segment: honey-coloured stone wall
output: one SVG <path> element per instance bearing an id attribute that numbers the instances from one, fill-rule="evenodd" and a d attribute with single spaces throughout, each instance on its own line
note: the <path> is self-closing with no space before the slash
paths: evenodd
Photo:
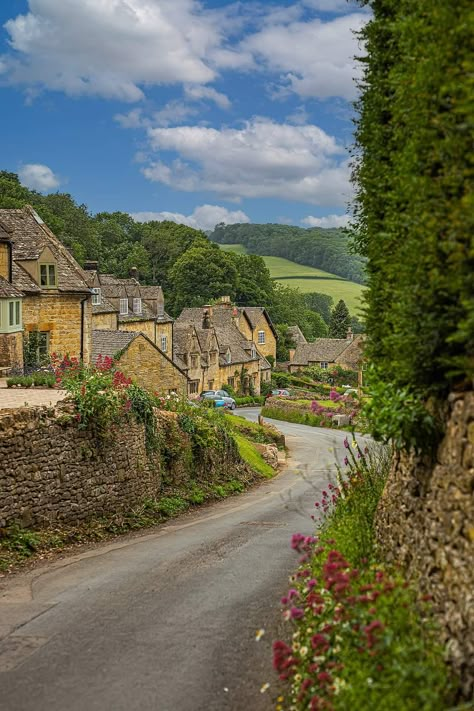
<path id="1" fill-rule="evenodd" d="M 474 392 L 451 394 L 448 401 L 449 411 L 445 436 L 439 447 L 435 464 L 414 455 L 399 454 L 395 457 L 390 475 L 377 514 L 377 539 L 388 560 L 401 565 L 418 584 L 422 592 L 432 596 L 450 661 L 460 677 L 464 698 L 470 698 L 474 690 Z"/>

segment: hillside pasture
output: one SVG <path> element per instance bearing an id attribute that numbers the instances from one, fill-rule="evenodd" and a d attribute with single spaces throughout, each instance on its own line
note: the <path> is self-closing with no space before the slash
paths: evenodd
<path id="1" fill-rule="evenodd" d="M 361 307 L 361 298 L 363 291 L 363 286 L 341 278 L 336 275 L 308 266 L 298 264 L 292 261 L 283 258 L 271 256 L 262 256 L 270 272 L 272 278 L 284 285 L 299 289 L 303 293 L 318 292 L 332 296 L 335 305 L 341 298 L 345 301 L 352 315 L 357 315 Z M 247 254 L 246 246 L 240 244 L 221 244 L 220 247 L 226 251 L 238 254 Z"/>

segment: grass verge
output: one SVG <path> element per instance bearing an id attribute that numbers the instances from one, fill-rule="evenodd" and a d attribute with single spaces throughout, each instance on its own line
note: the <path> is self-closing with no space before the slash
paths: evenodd
<path id="1" fill-rule="evenodd" d="M 268 479 L 275 476 L 275 470 L 268 464 L 264 460 L 261 454 L 257 450 L 252 442 L 240 434 L 234 433 L 234 437 L 241 457 L 253 470 L 257 472 L 263 477 Z"/>

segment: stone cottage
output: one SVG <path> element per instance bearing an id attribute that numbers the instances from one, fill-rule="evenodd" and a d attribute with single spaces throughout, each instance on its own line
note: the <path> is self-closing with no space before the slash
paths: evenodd
<path id="1" fill-rule="evenodd" d="M 0 330 L 0 367 L 7 369 L 23 366 L 23 332 L 29 335 L 36 351 L 34 355 L 38 363 L 47 358 L 54 352 L 71 355 L 89 362 L 91 349 L 92 315 L 91 292 L 75 259 L 44 223 L 32 207 L 26 206 L 22 209 L 0 209 Z"/>
<path id="2" fill-rule="evenodd" d="M 350 370 L 361 370 L 363 358 L 363 336 L 354 336 L 350 328 L 346 339 L 320 338 L 311 343 L 299 342 L 295 350 L 290 350 L 290 358 L 288 369 L 290 373 L 312 366 L 316 366 L 325 369 L 335 365 Z"/>

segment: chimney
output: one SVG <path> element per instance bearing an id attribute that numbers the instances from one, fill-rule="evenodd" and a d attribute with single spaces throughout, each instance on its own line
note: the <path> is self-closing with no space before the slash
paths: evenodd
<path id="1" fill-rule="evenodd" d="M 231 306 L 231 301 L 230 296 L 226 296 L 221 296 L 219 300 L 219 304 L 222 306 L 229 307 Z"/>
<path id="2" fill-rule="evenodd" d="M 297 349 L 289 349 L 289 361 L 292 362 L 294 358 L 296 350 Z"/>
<path id="3" fill-rule="evenodd" d="M 232 311 L 232 320 L 235 326 L 238 328 L 239 324 L 239 315 L 240 317 L 239 311 L 237 307 L 234 307 Z"/>
<path id="4" fill-rule="evenodd" d="M 84 264 L 84 270 L 91 271 L 97 271 L 98 269 L 98 263 L 97 261 L 87 260 Z"/>
<path id="5" fill-rule="evenodd" d="M 351 327 L 349 327 L 347 333 L 346 339 L 347 341 L 352 342 L 354 337 L 354 335 Z"/>
<path id="6" fill-rule="evenodd" d="M 130 277 L 138 281 L 138 277 L 139 275 L 137 267 L 131 267 L 129 273 Z"/>
<path id="7" fill-rule="evenodd" d="M 204 307 L 202 324 L 202 328 L 205 329 L 209 329 L 212 327 L 211 320 L 211 314 L 210 307 Z"/>

